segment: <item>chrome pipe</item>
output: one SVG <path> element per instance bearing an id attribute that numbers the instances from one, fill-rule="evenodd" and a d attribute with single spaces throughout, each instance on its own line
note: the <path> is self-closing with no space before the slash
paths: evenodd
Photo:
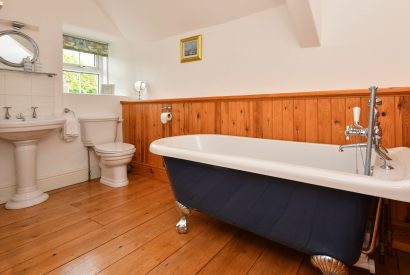
<path id="1" fill-rule="evenodd" d="M 370 93 L 370 97 L 369 108 L 370 106 L 369 115 L 369 120 L 367 138 L 366 154 L 364 172 L 365 175 L 370 176 L 371 174 L 371 157 L 372 153 L 373 135 L 374 120 L 375 116 L 375 111 L 376 97 L 377 87 L 373 86 L 372 85 L 369 89 Z"/>
<path id="2" fill-rule="evenodd" d="M 378 229 L 379 220 L 381 215 L 382 198 L 379 198 L 378 201 L 376 213 L 376 217 L 374 222 L 373 227 L 371 238 L 369 246 L 365 249 L 362 249 L 362 253 L 366 254 L 367 255 L 373 253 L 374 250 L 376 245 L 376 240 Z"/>
<path id="3" fill-rule="evenodd" d="M 88 168 L 88 182 L 90 182 L 92 178 L 91 177 L 91 167 L 90 152 L 92 149 L 92 147 L 91 146 L 87 146 L 87 152 Z"/>

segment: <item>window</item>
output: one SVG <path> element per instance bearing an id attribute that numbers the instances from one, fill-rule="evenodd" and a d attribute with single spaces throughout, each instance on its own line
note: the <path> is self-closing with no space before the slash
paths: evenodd
<path id="1" fill-rule="evenodd" d="M 67 92 L 77 94 L 99 94 L 101 84 L 108 83 L 108 44 L 94 41 L 69 35 L 63 35 L 63 65 L 64 91 Z"/>

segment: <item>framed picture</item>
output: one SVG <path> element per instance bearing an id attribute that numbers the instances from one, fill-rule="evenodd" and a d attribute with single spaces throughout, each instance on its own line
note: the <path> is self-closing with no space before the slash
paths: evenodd
<path id="1" fill-rule="evenodd" d="M 189 62 L 192 61 L 201 60 L 202 58 L 202 36 L 200 35 L 196 35 L 198 36 L 194 36 L 186 38 L 180 40 L 180 53 L 181 63 Z"/>

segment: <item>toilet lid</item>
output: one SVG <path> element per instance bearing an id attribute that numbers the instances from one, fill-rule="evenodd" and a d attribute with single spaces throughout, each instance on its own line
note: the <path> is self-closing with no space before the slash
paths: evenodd
<path id="1" fill-rule="evenodd" d="M 95 150 L 102 153 L 119 153 L 133 150 L 135 149 L 134 145 L 125 143 L 108 143 L 104 144 L 100 144 L 95 146 Z"/>

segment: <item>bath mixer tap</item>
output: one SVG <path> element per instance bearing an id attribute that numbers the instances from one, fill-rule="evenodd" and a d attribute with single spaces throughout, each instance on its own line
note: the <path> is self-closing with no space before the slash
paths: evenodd
<path id="1" fill-rule="evenodd" d="M 368 128 L 362 127 L 359 122 L 360 112 L 360 108 L 358 107 L 353 108 L 354 120 L 354 124 L 347 126 L 345 133 L 346 140 L 349 140 L 350 136 L 366 137 L 368 142 L 364 143 L 342 145 L 338 148 L 340 152 L 347 148 L 361 148 L 366 147 L 365 171 L 365 175 L 371 175 L 371 160 L 372 148 L 376 153 L 385 163 L 380 167 L 383 169 L 389 170 L 394 169 L 389 163 L 392 159 L 388 155 L 388 150 L 381 145 L 382 131 L 378 119 L 379 115 L 376 107 L 382 104 L 382 100 L 376 97 L 377 87 L 373 86 L 369 88 L 371 96 L 370 95 L 369 106 L 370 109 L 369 114 L 369 123 Z"/>
<path id="2" fill-rule="evenodd" d="M 11 109 L 11 107 L 3 107 L 5 110 L 6 108 L 5 119 L 9 120 L 11 117 L 10 112 L 9 114 L 9 109 Z"/>
<path id="3" fill-rule="evenodd" d="M 374 130 L 373 143 L 374 149 L 377 154 L 384 162 L 385 163 L 381 166 L 381 168 L 386 170 L 390 170 L 394 169 L 389 163 L 389 161 L 393 160 L 388 156 L 388 150 L 380 143 L 382 138 L 382 131 L 380 127 L 380 124 L 378 120 L 379 115 L 376 108 L 375 117 L 375 123 Z M 376 105 L 381 105 L 382 103 L 381 99 L 376 98 Z"/>
<path id="4" fill-rule="evenodd" d="M 345 134 L 346 140 L 350 140 L 350 136 L 361 136 L 366 137 L 367 135 L 367 129 L 363 128 L 364 127 L 359 124 L 361 110 L 360 107 L 354 107 L 353 110 L 354 123 L 352 125 L 346 126 L 346 129 Z"/>
<path id="5" fill-rule="evenodd" d="M 25 117 L 24 117 L 23 113 L 19 113 L 16 115 L 16 119 L 20 119 L 24 122 L 25 121 Z"/>
<path id="6" fill-rule="evenodd" d="M 354 148 L 365 148 L 367 145 L 367 143 L 359 143 L 355 144 L 351 144 L 341 145 L 339 147 L 339 152 L 343 152 L 345 150 L 343 149 Z"/>
<path id="7" fill-rule="evenodd" d="M 348 140 L 350 139 L 350 136 L 358 136 L 367 137 L 367 128 L 359 128 L 360 125 L 356 125 L 354 124 L 346 127 L 345 136 L 347 141 Z"/>

